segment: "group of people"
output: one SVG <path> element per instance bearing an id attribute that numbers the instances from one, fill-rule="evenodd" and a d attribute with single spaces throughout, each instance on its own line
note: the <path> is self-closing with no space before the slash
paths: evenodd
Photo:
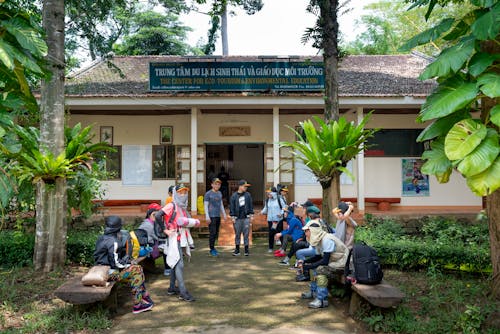
<path id="1" fill-rule="evenodd" d="M 312 281 L 308 292 L 302 294 L 302 298 L 314 300 L 308 305 L 312 308 L 320 308 L 328 306 L 327 297 L 327 281 L 323 266 L 343 267 L 353 243 L 356 224 L 350 216 L 354 206 L 350 203 L 341 202 L 332 212 L 338 220 L 335 229 L 321 219 L 320 210 L 309 201 L 301 205 L 294 203 L 287 204 L 287 186 L 278 185 L 267 190 L 267 197 L 261 214 L 267 215 L 269 235 L 268 252 L 283 258 L 278 264 L 289 266 L 292 258 L 297 258 L 293 267 L 297 272 L 296 281 Z M 166 275 L 171 277 L 167 295 L 177 295 L 183 301 L 191 302 L 196 300 L 188 291 L 184 281 L 184 256 L 190 256 L 194 245 L 189 229 L 200 224 L 199 220 L 191 217 L 187 209 L 189 189 L 182 185 L 169 187 L 169 197 L 163 207 L 155 203 L 149 205 L 145 218 L 139 228 L 147 231 L 148 243 L 157 247 L 163 254 Z M 106 228 L 103 235 L 98 238 L 94 255 L 96 264 L 110 266 L 110 280 L 120 280 L 131 285 L 133 297 L 133 313 L 139 313 L 153 309 L 154 303 L 146 288 L 142 267 L 129 258 L 121 245 L 120 239 L 123 222 L 119 216 L 108 216 L 105 221 Z M 237 190 L 231 196 L 229 202 L 229 216 L 233 224 L 235 235 L 235 245 L 232 256 L 240 256 L 242 252 L 246 256 L 250 256 L 249 243 L 250 224 L 254 214 L 252 195 L 247 191 L 250 184 L 245 180 L 239 180 Z M 219 233 L 222 218 L 227 219 L 226 211 L 223 202 L 223 195 L 220 190 L 223 181 L 216 177 L 211 180 L 211 189 L 207 191 L 204 197 L 205 218 L 209 228 L 209 255 L 214 256 L 220 255 L 215 246 Z M 275 244 L 279 248 L 274 251 Z"/>

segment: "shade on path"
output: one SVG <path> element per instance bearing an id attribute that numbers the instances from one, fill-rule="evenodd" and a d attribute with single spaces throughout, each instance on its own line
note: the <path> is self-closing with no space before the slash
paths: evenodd
<path id="1" fill-rule="evenodd" d="M 260 240 L 253 246 L 249 257 L 241 256 L 235 257 L 231 255 L 232 248 L 219 248 L 220 257 L 210 257 L 208 253 L 208 239 L 198 239 L 190 262 L 185 264 L 185 275 L 187 288 L 197 300 L 190 303 L 178 300 L 176 296 L 166 295 L 169 281 L 164 275 L 147 275 L 147 286 L 155 302 L 154 310 L 132 315 L 128 288 L 120 289 L 120 299 L 119 312 L 115 319 L 115 325 L 107 332 L 112 334 L 139 333 L 163 333 L 252 334 L 256 333 L 277 334 L 324 334 L 362 333 L 363 332 L 351 318 L 346 315 L 346 303 L 329 297 L 330 307 L 314 311 L 307 307 L 308 301 L 300 299 L 300 294 L 308 289 L 308 283 L 294 281 L 295 273 L 286 267 L 276 264 L 279 260 L 267 252 L 267 246 Z"/>

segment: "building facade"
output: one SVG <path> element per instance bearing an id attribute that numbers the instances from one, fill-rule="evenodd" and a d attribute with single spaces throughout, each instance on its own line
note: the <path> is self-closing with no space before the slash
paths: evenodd
<path id="1" fill-rule="evenodd" d="M 66 85 L 66 100 L 69 124 L 93 125 L 98 139 L 107 141 L 118 150 L 108 158 L 107 167 L 115 173 L 112 179 L 105 181 L 108 199 L 165 199 L 169 185 L 182 182 L 191 186 L 191 209 L 196 211 L 196 198 L 204 193 L 209 185 L 208 178 L 224 170 L 228 175 L 228 194 L 235 189 L 235 181 L 243 178 L 252 184 L 251 191 L 256 202 L 262 202 L 266 187 L 280 183 L 290 185 L 290 199 L 301 202 L 312 197 L 321 197 L 321 188 L 310 172 L 285 149 L 279 147 L 279 141 L 293 141 L 296 135 L 292 130 L 301 122 L 314 116 L 323 117 L 321 57 L 217 57 L 127 56 L 100 61 L 68 78 Z M 401 197 L 401 206 L 480 206 L 482 201 L 469 190 L 464 179 L 455 172 L 447 184 L 440 184 L 433 178 L 420 174 L 420 158 L 426 143 L 416 143 L 415 139 L 426 124 L 415 123 L 415 118 L 427 96 L 436 85 L 433 81 L 418 81 L 418 76 L 429 60 L 415 54 L 393 56 L 349 56 L 340 63 L 339 100 L 341 117 L 359 123 L 368 112 L 373 112 L 367 127 L 380 129 L 368 147 L 348 166 L 355 178 L 341 177 L 341 193 L 343 197 L 357 197 L 359 210 L 364 211 L 364 197 Z"/>

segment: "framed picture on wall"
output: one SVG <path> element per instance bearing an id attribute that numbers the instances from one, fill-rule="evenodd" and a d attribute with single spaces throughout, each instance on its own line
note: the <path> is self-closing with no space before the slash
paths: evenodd
<path id="1" fill-rule="evenodd" d="M 113 145 L 113 127 L 111 126 L 101 126 L 100 129 L 100 141 L 108 143 L 109 145 Z"/>
<path id="2" fill-rule="evenodd" d="M 171 126 L 160 126 L 160 144 L 172 144 L 173 142 L 173 127 Z"/>

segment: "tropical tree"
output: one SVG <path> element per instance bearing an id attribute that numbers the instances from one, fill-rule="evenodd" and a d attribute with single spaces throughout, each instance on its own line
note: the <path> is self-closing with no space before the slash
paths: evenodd
<path id="1" fill-rule="evenodd" d="M 443 16 L 460 17 L 471 10 L 471 5 L 462 2 L 458 3 L 451 3 L 445 7 L 439 7 L 434 9 L 434 15 L 427 20 L 425 18 L 425 8 L 415 8 L 411 11 L 407 11 L 408 4 L 406 0 L 383 0 L 368 4 L 363 8 L 369 13 L 360 17 L 360 19 L 356 19 L 356 25 L 365 27 L 365 30 L 356 36 L 353 41 L 342 45 L 342 49 L 349 54 L 396 54 L 400 53 L 399 48 L 403 43 L 415 35 L 415 32 L 421 32 L 429 28 L 438 23 Z M 415 50 L 430 55 L 438 54 L 442 47 L 446 45 L 447 41 L 440 39 L 435 39 L 429 44 L 418 46 Z"/>
<path id="2" fill-rule="evenodd" d="M 404 50 L 408 50 L 419 45 L 428 43 L 440 37 L 449 42 L 448 46 L 428 65 L 420 76 L 422 80 L 437 78 L 438 85 L 423 105 L 417 119 L 418 122 L 432 121 L 418 137 L 418 141 L 431 140 L 431 149 L 424 152 L 422 158 L 426 160 L 422 168 L 423 173 L 435 175 L 439 182 L 447 182 L 453 169 L 458 170 L 467 181 L 469 188 L 476 194 L 487 198 L 487 214 L 489 225 L 493 276 L 492 287 L 493 295 L 500 299 L 500 148 L 499 139 L 500 117 L 500 66 L 500 2 L 492 0 L 469 0 L 473 10 L 460 17 L 445 17 L 435 26 L 415 36 L 403 46 Z M 417 0 L 412 6 L 427 6 L 426 18 L 430 17 L 436 4 L 446 6 L 449 1 L 425 0 Z"/>
<path id="3" fill-rule="evenodd" d="M 224 55 L 228 55 L 229 52 L 228 47 L 228 41 L 227 37 L 228 35 L 227 22 L 228 8 L 231 6 L 242 6 L 248 15 L 252 15 L 261 10 L 263 6 L 263 0 L 213 0 L 208 14 L 211 18 L 211 27 L 208 32 L 208 40 L 203 50 L 204 54 L 212 54 L 215 50 L 215 44 L 217 40 L 217 34 L 219 30 L 221 31 L 222 49 Z M 199 4 L 206 4 L 208 0 L 194 0 Z M 233 14 L 230 11 L 229 14 Z"/>
<path id="4" fill-rule="evenodd" d="M 130 19 L 130 26 L 126 32 L 122 42 L 114 45 L 113 48 L 117 54 L 122 55 L 186 55 L 195 53 L 196 51 L 184 42 L 187 38 L 187 34 L 191 29 L 180 24 L 178 15 L 171 13 L 164 14 L 151 10 L 147 10 L 134 14 Z"/>
<path id="5" fill-rule="evenodd" d="M 321 185 L 323 191 L 322 196 L 322 213 L 323 217 L 326 221 L 330 221 L 329 216 L 330 207 L 328 204 L 337 202 L 340 197 L 340 188 L 332 186 L 332 181 L 340 178 L 341 173 L 345 173 L 353 179 L 353 176 L 346 167 L 347 163 L 356 157 L 359 152 L 363 150 L 363 146 L 367 139 L 373 136 L 375 129 L 363 129 L 369 120 L 371 114 L 367 114 L 359 125 L 355 125 L 342 117 L 337 120 L 326 121 L 316 116 L 313 118 L 318 125 L 318 129 L 310 119 L 300 123 L 300 125 L 303 131 L 298 132 L 291 127 L 289 127 L 295 134 L 298 140 L 291 142 L 281 142 L 280 147 L 290 147 L 293 155 L 307 166 L 316 177 Z"/>

